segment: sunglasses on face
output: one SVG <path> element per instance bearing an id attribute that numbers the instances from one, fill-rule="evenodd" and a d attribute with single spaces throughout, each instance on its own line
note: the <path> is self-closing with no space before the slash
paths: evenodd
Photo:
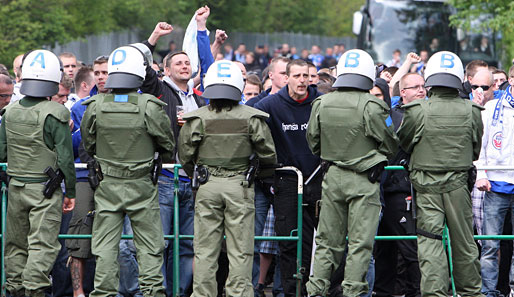
<path id="1" fill-rule="evenodd" d="M 476 88 L 481 88 L 485 91 L 489 90 L 490 86 L 482 85 L 483 86 L 475 85 L 471 85 L 471 88 L 474 90 L 478 89 Z"/>

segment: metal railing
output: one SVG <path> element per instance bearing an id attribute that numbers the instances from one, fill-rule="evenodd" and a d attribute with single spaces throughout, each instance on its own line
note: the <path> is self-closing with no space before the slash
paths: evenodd
<path id="1" fill-rule="evenodd" d="M 297 241 L 297 272 L 295 276 L 297 280 L 297 288 L 301 288 L 301 275 L 302 237 L 303 215 L 302 211 L 303 203 L 303 177 L 301 171 L 294 167 L 283 167 L 276 170 L 285 171 L 292 171 L 298 176 L 298 210 L 297 229 L 291 231 L 291 236 L 255 236 L 255 240 L 260 241 L 264 240 L 271 241 Z M 173 235 L 164 235 L 165 240 L 173 240 L 173 296 L 180 296 L 179 293 L 179 240 L 189 240 L 194 239 L 194 235 L 179 235 L 179 207 L 174 206 L 173 229 Z M 4 261 L 5 253 L 5 242 L 4 238 L 6 222 L 7 206 L 6 185 L 2 182 L 2 211 L 1 228 L 2 234 L 0 234 L 1 242 L 1 280 L 2 296 L 5 296 L 5 265 Z M 173 169 L 174 173 L 174 205 L 178 206 L 179 172 L 181 165 L 177 164 L 163 164 L 163 169 Z M 58 239 L 92 239 L 92 234 L 59 234 Z M 86 168 L 86 164 L 82 163 L 76 163 L 75 168 Z M 122 235 L 120 239 L 133 239 L 133 235 Z M 0 169 L 6 171 L 7 163 L 0 163 Z M 297 296 L 302 291 L 297 289 Z M 292 235 L 296 230 L 296 236 Z"/>
<path id="2" fill-rule="evenodd" d="M 297 289 L 296 296 L 300 296 L 302 277 L 301 271 L 302 265 L 302 252 L 303 200 L 303 177 L 301 172 L 295 167 L 284 167 L 275 170 L 285 171 L 286 170 L 295 172 L 298 178 L 298 210 L 297 229 L 291 231 L 291 236 L 255 236 L 255 240 L 260 241 L 297 241 L 297 272 L 295 276 L 297 280 Z M 194 235 L 179 235 L 179 207 L 174 207 L 173 235 L 164 235 L 165 240 L 173 240 L 173 296 L 179 296 L 179 240 L 192 240 Z M 5 296 L 5 236 L 7 205 L 7 187 L 3 182 L 1 188 L 2 193 L 1 204 L 1 232 L 0 236 L 1 244 L 1 260 L 0 260 L 2 296 Z M 446 225 L 443 234 L 443 245 L 446 245 L 449 261 L 449 267 L 452 283 L 453 296 L 457 296 L 453 279 L 453 268 L 452 261 L 451 240 Z M 174 206 L 179 205 L 178 199 L 179 179 L 179 170 L 182 165 L 174 164 L 164 164 L 162 168 L 174 170 Z M 514 235 L 475 235 L 474 240 L 514 240 Z M 375 236 L 375 240 L 416 240 L 418 236 Z M 65 234 L 60 234 L 59 239 L 91 239 L 93 235 L 87 234 L 77 235 Z M 478 169 L 485 170 L 514 170 L 514 166 L 482 166 Z M 385 170 L 404 170 L 404 166 L 387 166 Z M 133 239 L 133 235 L 122 235 L 120 239 Z M 7 163 L 0 163 L 0 170 L 6 170 Z M 86 164 L 75 164 L 77 168 L 86 168 Z M 292 235 L 296 230 L 296 236 Z"/>

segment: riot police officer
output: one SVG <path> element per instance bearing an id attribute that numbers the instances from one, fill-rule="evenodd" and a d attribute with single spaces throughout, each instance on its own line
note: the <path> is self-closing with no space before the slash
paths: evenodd
<path id="1" fill-rule="evenodd" d="M 105 87 L 113 90 L 110 94 L 97 94 L 82 104 L 87 105 L 81 124 L 81 133 L 85 150 L 98 161 L 103 178 L 96 189 L 94 198 L 96 213 L 93 224 L 92 252 L 96 257 L 95 288 L 90 296 L 115 296 L 118 288 L 118 272 L 117 257 L 125 213 L 130 218 L 139 262 L 139 280 L 142 293 L 146 296 L 165 296 L 162 273 L 164 241 L 158 202 L 157 177 L 150 174 L 160 172 L 154 169 L 156 162 L 155 153 L 159 152 L 163 162 L 171 162 L 174 145 L 174 140 L 169 119 L 162 108 L 165 104 L 153 96 L 136 92 L 143 82 L 148 61 L 142 51 L 135 46 L 124 46 L 112 51 L 108 61 L 108 77 Z"/>
<path id="2" fill-rule="evenodd" d="M 378 178 L 388 158 L 394 154 L 398 147 L 397 138 L 394 132 L 387 104 L 367 92 L 373 87 L 375 76 L 374 64 L 370 55 L 361 50 L 350 50 L 341 57 L 337 66 L 338 77 L 333 86 L 338 90 L 322 96 L 314 101 L 307 132 L 307 139 L 312 152 L 320 157 L 330 165 L 323 180 L 322 189 L 322 204 L 316 240 L 317 247 L 314 258 L 313 275 L 307 285 L 307 290 L 310 296 L 327 296 L 331 276 L 341 262 L 346 246 L 346 236 L 348 236 L 348 253 L 342 287 L 345 296 L 356 296 L 368 292 L 368 285 L 365 278 L 370 260 L 381 209 Z"/>
<path id="3" fill-rule="evenodd" d="M 459 99 L 458 91 L 462 84 L 464 73 L 461 60 L 454 53 L 442 51 L 433 55 L 428 62 L 425 72 L 425 86 L 430 88 L 427 100 L 417 100 L 404 106 L 405 110 L 403 121 L 398 132 L 401 147 L 411 155 L 409 167 L 411 181 L 416 191 L 418 257 L 421 271 L 421 296 L 448 296 L 448 263 L 442 240 L 444 225 L 448 226 L 453 256 L 453 273 L 457 293 L 462 296 L 480 296 L 481 282 L 477 246 L 473 240 L 472 207 L 468 185 L 468 172 L 472 166 L 472 161 L 479 158 L 483 129 L 481 112 L 483 108 L 469 100 Z"/>
<path id="4" fill-rule="evenodd" d="M 265 121 L 268 115 L 254 108 L 239 104 L 244 86 L 244 82 L 240 69 L 235 63 L 228 61 L 218 61 L 210 66 L 204 79 L 205 91 L 203 96 L 210 99 L 210 104 L 187 114 L 183 117 L 186 121 L 179 136 L 179 158 L 188 176 L 195 176 L 194 167 L 202 167 L 209 172 L 208 182 L 200 186 L 196 195 L 194 226 L 195 267 L 193 281 L 193 297 L 217 297 L 217 288 L 214 276 L 217 269 L 217 262 L 224 234 L 226 234 L 227 251 L 229 260 L 229 273 L 226 285 L 226 296 L 254 296 L 252 281 L 252 269 L 254 238 L 254 191 L 249 170 L 251 155 L 260 161 L 260 167 L 276 163 L 276 155 L 270 131 Z"/>
<path id="5" fill-rule="evenodd" d="M 22 83 L 20 91 L 25 97 L 2 110 L 2 123 L 0 127 L 0 160 L 9 162 L 7 173 L 11 178 L 9 186 L 9 200 L 7 214 L 5 257 L 6 289 L 13 296 L 44 296 L 44 290 L 51 285 L 49 274 L 60 249 L 58 238 L 62 212 L 66 213 L 74 209 L 75 187 L 76 182 L 71 135 L 68 124 L 70 117 L 69 111 L 62 105 L 48 99 L 58 93 L 59 85 L 62 75 L 62 64 L 56 55 L 46 50 L 35 50 L 25 55 L 22 64 Z M 64 201 L 60 185 L 63 176 L 66 190 Z M 45 172 L 57 173 L 51 179 Z M 45 188 L 44 181 L 50 186 Z"/>

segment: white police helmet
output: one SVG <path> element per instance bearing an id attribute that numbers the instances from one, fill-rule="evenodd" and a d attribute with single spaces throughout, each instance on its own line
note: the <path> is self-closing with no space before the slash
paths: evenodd
<path id="1" fill-rule="evenodd" d="M 424 73 L 425 77 L 425 86 L 429 87 L 440 86 L 458 89 L 462 88 L 462 85 L 464 77 L 464 71 L 462 63 L 459 57 L 454 53 L 447 51 L 441 51 L 432 55 L 428 62 Z"/>
<path id="2" fill-rule="evenodd" d="M 47 50 L 34 50 L 25 56 L 22 63 L 22 79 L 20 93 L 27 96 L 38 97 L 47 97 L 52 96 L 58 93 L 59 87 L 63 72 L 62 69 L 62 64 L 58 57 L 53 53 Z"/>
<path id="3" fill-rule="evenodd" d="M 341 57 L 337 65 L 337 73 L 338 77 L 333 85 L 334 88 L 343 87 L 357 88 L 365 91 L 372 89 L 375 79 L 375 68 L 373 59 L 367 52 L 357 49 L 346 51 Z"/>
<path id="4" fill-rule="evenodd" d="M 151 51 L 145 44 L 141 43 L 134 43 L 129 45 L 132 46 L 138 49 L 144 56 L 149 66 L 150 64 L 150 67 L 153 63 L 153 56 Z"/>
<path id="5" fill-rule="evenodd" d="M 203 94 L 204 97 L 210 99 L 229 99 L 239 101 L 241 97 L 244 87 L 244 82 L 241 70 L 234 62 L 223 60 L 217 61 L 212 64 L 207 71 L 204 80 L 204 84 L 205 90 Z"/>
<path id="6" fill-rule="evenodd" d="M 104 88 L 121 88 L 130 89 L 139 88 L 143 83 L 146 73 L 146 67 L 148 64 L 144 54 L 137 48 L 133 46 L 123 46 L 114 50 L 110 55 L 108 61 L 108 77 Z"/>

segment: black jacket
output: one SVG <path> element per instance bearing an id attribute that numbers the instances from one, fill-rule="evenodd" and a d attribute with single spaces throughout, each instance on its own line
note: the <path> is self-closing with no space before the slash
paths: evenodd
<path id="1" fill-rule="evenodd" d="M 387 200 L 388 194 L 393 193 L 402 193 L 408 196 L 411 192 L 409 176 L 408 171 L 404 170 L 397 170 L 393 171 L 387 170 L 385 172 L 385 176 L 384 180 L 382 184 L 383 187 L 384 197 L 386 201 L 386 207 L 387 205 Z M 395 106 L 391 111 L 391 118 L 392 118 L 395 131 L 397 131 L 402 120 L 404 111 L 401 106 Z M 409 161 L 410 155 L 400 148 L 397 154 L 389 161 L 389 165 L 400 165 L 401 161 L 404 160 Z"/>
<path id="2" fill-rule="evenodd" d="M 150 94 L 160 99 L 168 105 L 163 107 L 163 108 L 171 120 L 171 126 L 175 139 L 175 143 L 178 143 L 179 127 L 177 123 L 177 118 L 176 109 L 177 105 L 183 105 L 179 95 L 172 87 L 165 82 L 160 80 L 159 79 L 156 72 L 149 65 L 146 70 L 146 76 L 142 86 L 139 89 L 144 93 Z M 207 104 L 204 98 L 194 94 L 195 101 L 199 108 Z M 153 53 L 154 47 L 145 41 L 144 43 Z"/>
<path id="3" fill-rule="evenodd" d="M 268 96 L 257 103 L 254 107 L 263 111 L 270 115 L 266 122 L 270 128 L 276 150 L 278 162 L 288 166 L 293 166 L 301 170 L 306 179 L 316 168 L 320 163 L 320 158 L 312 153 L 308 145 L 306 137 L 306 130 L 312 108 L 312 102 L 317 98 L 322 95 L 316 88 L 308 85 L 308 98 L 300 104 L 291 98 L 288 93 L 288 87 L 287 85 L 277 93 Z"/>
<path id="4" fill-rule="evenodd" d="M 263 91 L 257 96 L 252 98 L 246 102 L 246 105 L 253 107 L 262 99 L 268 96 L 271 90 L 271 88 L 268 89 Z"/>
<path id="5" fill-rule="evenodd" d="M 469 95 L 472 91 L 470 82 L 468 81 L 467 81 L 462 84 L 462 89 L 459 89 L 459 96 L 464 99 L 470 99 Z"/>

